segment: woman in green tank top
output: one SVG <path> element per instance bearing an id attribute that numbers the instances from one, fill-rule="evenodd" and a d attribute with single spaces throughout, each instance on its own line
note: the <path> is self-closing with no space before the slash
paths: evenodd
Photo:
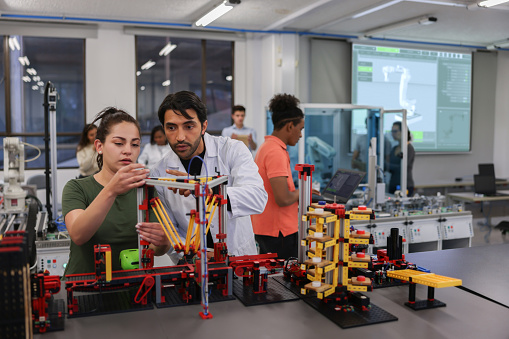
<path id="1" fill-rule="evenodd" d="M 145 240 L 151 243 L 150 247 L 155 251 L 155 255 L 164 255 L 171 247 L 159 223 L 137 223 L 136 189 L 142 186 L 149 172 L 142 164 L 136 163 L 140 150 L 141 134 L 138 122 L 126 112 L 110 106 L 98 114 L 94 122 L 101 120 L 94 145 L 98 154 L 97 160 L 100 171 L 90 177 L 70 180 L 66 185 L 63 192 L 62 205 L 66 226 L 72 241 L 69 261 L 65 274 L 88 273 L 94 272 L 94 244 L 109 244 L 112 251 L 112 262 L 113 270 L 120 270 L 119 255 L 121 250 L 138 248 L 138 234 Z"/>

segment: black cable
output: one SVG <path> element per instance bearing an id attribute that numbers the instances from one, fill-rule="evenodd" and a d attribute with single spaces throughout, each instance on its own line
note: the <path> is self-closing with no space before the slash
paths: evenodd
<path id="1" fill-rule="evenodd" d="M 43 205 L 39 198 L 38 197 L 33 195 L 28 194 L 27 193 L 26 198 L 30 198 L 34 200 L 36 201 L 34 202 L 36 202 L 38 206 L 38 210 L 41 211 L 43 210 Z"/>

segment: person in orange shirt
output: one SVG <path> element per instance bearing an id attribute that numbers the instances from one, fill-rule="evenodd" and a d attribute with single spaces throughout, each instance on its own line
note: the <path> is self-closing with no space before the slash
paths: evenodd
<path id="1" fill-rule="evenodd" d="M 300 100 L 290 94 L 277 94 L 270 101 L 269 108 L 272 113 L 274 128 L 272 135 L 266 136 L 255 157 L 255 162 L 259 169 L 259 173 L 263 180 L 265 189 L 268 194 L 268 200 L 264 213 L 251 216 L 255 238 L 258 243 L 261 253 L 277 253 L 279 258 L 286 259 L 297 256 L 299 243 L 298 234 L 298 205 L 299 193 L 294 184 L 290 164 L 290 159 L 287 149 L 287 145 L 293 146 L 297 144 L 302 135 L 302 130 L 304 126 L 304 114 L 298 106 Z"/>

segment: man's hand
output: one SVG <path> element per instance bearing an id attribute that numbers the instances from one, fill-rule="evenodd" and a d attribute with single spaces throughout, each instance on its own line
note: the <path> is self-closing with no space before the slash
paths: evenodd
<path id="1" fill-rule="evenodd" d="M 233 133 L 232 132 L 231 138 L 234 139 L 238 139 L 238 138 L 237 134 Z"/>
<path id="2" fill-rule="evenodd" d="M 177 192 L 185 197 L 189 196 L 191 193 L 191 191 L 187 189 L 169 188 L 171 187 L 167 188 L 171 190 L 176 194 L 177 194 Z M 171 175 L 178 176 L 188 176 L 188 174 L 187 173 L 176 170 L 173 170 L 167 169 L 166 172 L 167 173 Z"/>

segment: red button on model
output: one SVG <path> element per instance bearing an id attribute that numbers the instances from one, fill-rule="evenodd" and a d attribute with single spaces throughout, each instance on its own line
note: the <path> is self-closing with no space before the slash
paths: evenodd
<path id="1" fill-rule="evenodd" d="M 357 277 L 357 281 L 365 281 L 366 280 L 365 276 L 360 275 L 358 276 Z"/>
<path id="2" fill-rule="evenodd" d="M 359 205 L 358 210 L 366 210 L 367 209 L 366 206 L 360 206 Z"/>
<path id="3" fill-rule="evenodd" d="M 358 258 L 364 258 L 365 257 L 365 253 L 363 252 L 357 252 L 356 255 Z"/>
<path id="4" fill-rule="evenodd" d="M 357 234 L 365 234 L 365 230 L 357 230 L 357 232 L 356 230 Z"/>

